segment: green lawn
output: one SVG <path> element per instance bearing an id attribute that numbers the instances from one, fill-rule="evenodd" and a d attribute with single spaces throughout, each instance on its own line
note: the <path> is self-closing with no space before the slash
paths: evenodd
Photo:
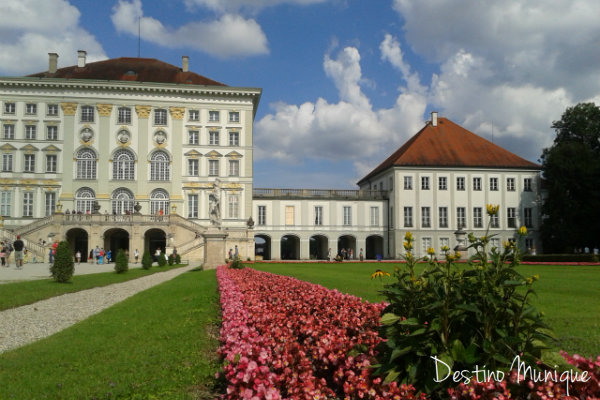
<path id="1" fill-rule="evenodd" d="M 534 300 L 534 304 L 546 315 L 546 321 L 553 329 L 559 340 L 559 348 L 571 353 L 595 357 L 600 354 L 600 266 L 571 266 L 523 265 L 519 267 L 522 274 L 528 276 L 539 274 L 541 278 L 534 286 L 538 296 Z M 385 300 L 378 292 L 388 278 L 371 280 L 370 275 L 379 268 L 392 273 L 394 267 L 403 264 L 383 263 L 314 263 L 294 264 L 256 263 L 252 267 L 260 270 L 293 276 L 344 292 L 353 294 L 372 302 Z"/>

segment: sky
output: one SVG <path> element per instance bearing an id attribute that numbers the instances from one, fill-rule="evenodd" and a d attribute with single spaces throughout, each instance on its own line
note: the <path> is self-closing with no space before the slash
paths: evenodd
<path id="1" fill-rule="evenodd" d="M 182 54 L 189 56 L 192 71 L 231 86 L 262 88 L 263 92 L 254 125 L 254 188 L 318 188 L 357 189 L 356 183 L 422 128 L 433 111 L 532 162 L 539 162 L 543 149 L 552 145 L 555 135 L 551 122 L 559 120 L 566 109 L 582 102 L 600 102 L 600 2 L 596 0 L 133 0 L 0 0 L 0 76 L 19 76 L 48 70 L 48 52 L 59 53 L 58 68 L 77 64 L 77 50 L 86 50 L 88 62 L 121 57 L 153 57 L 180 67 Z"/>

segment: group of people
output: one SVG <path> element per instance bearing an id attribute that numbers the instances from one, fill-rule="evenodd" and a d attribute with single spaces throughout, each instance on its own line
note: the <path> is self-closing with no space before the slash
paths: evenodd
<path id="1" fill-rule="evenodd" d="M 26 251 L 24 242 L 21 239 L 20 235 L 17 235 L 17 239 L 12 243 L 8 240 L 0 241 L 0 258 L 2 267 L 8 268 L 10 265 L 10 258 L 12 253 L 14 252 L 14 257 L 16 268 L 19 269 L 23 268 L 23 266 L 25 259 L 25 253 Z"/>
<path id="2" fill-rule="evenodd" d="M 352 248 L 347 249 L 343 248 L 342 248 L 336 256 L 336 259 L 343 260 L 351 260 L 355 259 L 354 252 Z M 328 251 L 327 257 L 328 261 L 332 261 L 332 252 L 330 247 Z M 364 258 L 363 250 L 361 247 L 359 254 L 359 260 L 363 262 Z"/>
<path id="3" fill-rule="evenodd" d="M 88 262 L 94 262 L 97 264 L 107 264 L 113 261 L 112 255 L 113 256 L 111 249 L 105 251 L 104 248 L 100 248 L 97 244 L 97 246 L 89 252 Z M 74 256 L 79 264 L 81 257 L 81 253 L 78 249 Z"/>

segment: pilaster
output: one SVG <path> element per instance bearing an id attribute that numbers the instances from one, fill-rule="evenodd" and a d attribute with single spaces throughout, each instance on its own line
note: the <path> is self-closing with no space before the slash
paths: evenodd
<path id="1" fill-rule="evenodd" d="M 136 180 L 137 178 L 136 202 L 139 198 L 138 193 L 143 194 L 147 196 L 148 192 L 148 171 L 149 165 L 147 161 L 147 157 L 149 150 L 149 145 L 152 140 L 150 129 L 150 125 L 149 118 L 152 107 L 145 105 L 136 105 L 136 109 L 138 120 L 138 131 L 134 138 L 137 142 L 137 164 L 136 166 L 137 172 Z M 149 204 L 147 200 L 139 201 L 143 208 L 141 209 L 142 214 L 146 214 L 150 212 Z"/>
<path id="2" fill-rule="evenodd" d="M 79 134 L 75 130 L 75 116 L 77 107 L 77 103 L 63 102 L 61 106 L 63 113 L 62 135 L 61 136 L 63 148 L 62 167 L 60 171 L 63 175 L 61 194 L 60 199 L 56 200 L 69 200 L 69 198 L 63 197 L 65 194 L 70 194 L 74 192 L 73 181 L 74 176 L 73 172 L 76 166 L 75 155 L 75 143 L 79 143 Z"/>
<path id="3" fill-rule="evenodd" d="M 98 132 L 96 133 L 97 145 L 99 152 L 99 163 L 97 171 L 98 183 L 98 190 L 97 195 L 106 195 L 102 197 L 106 197 L 110 194 L 109 181 L 110 183 L 110 168 L 105 167 L 110 165 L 111 147 L 113 135 L 110 130 L 111 124 L 111 118 L 110 118 L 113 105 L 107 104 L 97 104 L 97 106 L 99 117 Z M 110 210 L 110 201 L 105 199 L 101 200 L 99 196 L 97 196 L 101 207 L 100 213 L 106 210 Z"/>

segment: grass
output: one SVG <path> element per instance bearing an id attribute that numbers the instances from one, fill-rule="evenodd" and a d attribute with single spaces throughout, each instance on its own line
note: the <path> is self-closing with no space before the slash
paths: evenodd
<path id="1" fill-rule="evenodd" d="M 521 265 L 520 272 L 526 276 L 540 274 L 540 280 L 533 285 L 538 295 L 533 300 L 534 305 L 545 314 L 546 320 L 557 336 L 559 349 L 589 357 L 595 357 L 600 354 L 600 287 L 598 283 L 600 275 L 600 266 L 577 266 Z M 290 276 L 320 284 L 329 288 L 356 295 L 370 302 L 377 302 L 386 300 L 378 293 L 388 278 L 381 281 L 377 278 L 371 281 L 370 276 L 378 267 L 391 273 L 397 264 L 355 263 L 306 263 L 300 264 L 256 263 L 252 267 L 261 270 Z"/>
<path id="2" fill-rule="evenodd" d="M 196 271 L 186 273 L 134 296 L 55 335 L 15 350 L 0 354 L 0 399 L 214 399 L 215 372 L 221 367 L 216 351 L 218 347 L 219 307 L 215 271 Z M 3 285 L 2 290 L 12 285 Z"/>
<path id="3" fill-rule="evenodd" d="M 123 282 L 180 267 L 185 265 L 180 265 L 168 266 L 162 267 L 153 267 L 147 271 L 141 268 L 129 269 L 127 273 L 117 274 L 116 272 L 79 275 L 74 275 L 69 283 L 58 283 L 51 279 L 46 279 L 2 284 L 0 287 L 1 292 L 0 301 L 0 311 L 15 307 L 29 304 L 52 297 L 97 287 L 106 286 L 115 283 Z"/>

